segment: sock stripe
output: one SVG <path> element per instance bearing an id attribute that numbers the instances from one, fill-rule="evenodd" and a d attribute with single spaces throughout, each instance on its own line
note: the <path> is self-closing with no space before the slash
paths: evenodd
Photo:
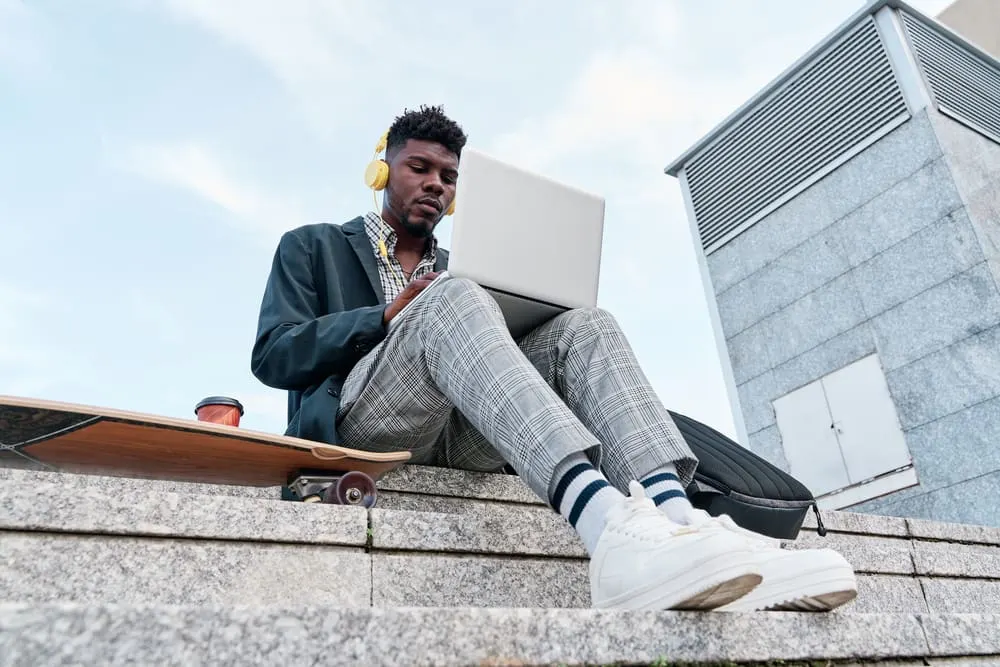
<path id="1" fill-rule="evenodd" d="M 659 494 L 652 498 L 654 504 L 658 506 L 669 499 L 676 498 L 687 498 L 686 494 L 681 490 L 670 489 Z"/>
<path id="2" fill-rule="evenodd" d="M 641 482 L 643 487 L 647 489 L 660 482 L 675 482 L 679 484 L 680 482 L 679 478 L 675 475 L 667 472 L 663 472 L 652 476 L 645 479 Z"/>
<path id="3" fill-rule="evenodd" d="M 578 496 L 568 517 L 569 523 L 575 528 L 580 515 L 591 498 L 599 491 L 610 486 L 608 483 L 602 480 L 595 480 L 585 487 Z"/>
<path id="4" fill-rule="evenodd" d="M 579 475 L 592 468 L 591 464 L 585 463 L 581 463 L 570 468 L 558 483 L 555 489 L 551 500 L 551 504 L 555 511 L 559 511 L 564 496 L 569 486 Z"/>

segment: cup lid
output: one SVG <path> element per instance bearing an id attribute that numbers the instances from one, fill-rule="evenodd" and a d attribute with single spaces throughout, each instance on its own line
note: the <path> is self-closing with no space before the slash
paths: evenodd
<path id="1" fill-rule="evenodd" d="M 237 407 L 242 417 L 244 414 L 244 409 L 241 403 L 237 399 L 223 396 L 210 396 L 212 397 L 207 397 L 198 402 L 195 408 L 195 412 L 197 415 L 198 410 L 208 405 L 225 405 Z"/>

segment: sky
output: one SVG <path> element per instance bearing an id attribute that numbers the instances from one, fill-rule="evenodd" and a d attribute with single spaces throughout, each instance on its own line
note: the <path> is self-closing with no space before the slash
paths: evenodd
<path id="1" fill-rule="evenodd" d="M 343 223 L 372 208 L 372 195 L 361 179 L 378 137 L 403 109 L 438 103 L 467 131 L 470 146 L 607 198 L 599 305 L 614 314 L 628 335 L 643 367 L 665 405 L 734 436 L 735 431 L 692 238 L 677 182 L 663 168 L 861 7 L 859 0 L 510 0 L 499 4 L 446 0 L 422 4 L 380 0 L 0 0 L 0 393 L 190 418 L 199 398 L 220 394 L 236 397 L 247 407 L 242 426 L 280 434 L 286 427 L 285 393 L 262 385 L 249 370 L 260 302 L 276 243 L 283 232 L 313 222 Z M 914 8 L 935 16 L 950 0 L 913 0 Z M 437 237 L 448 248 L 450 223 L 443 222 Z"/>

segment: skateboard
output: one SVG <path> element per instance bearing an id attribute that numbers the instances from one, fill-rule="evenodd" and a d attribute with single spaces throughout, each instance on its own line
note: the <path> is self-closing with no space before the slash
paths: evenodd
<path id="1" fill-rule="evenodd" d="M 0 395 L 0 465 L 41 470 L 202 483 L 283 487 L 283 499 L 373 507 L 377 498 L 376 479 L 411 459 L 408 451 L 385 453 L 368 452 L 286 436 L 248 430 L 235 425 L 190 419 L 183 419 L 51 401 Z"/>

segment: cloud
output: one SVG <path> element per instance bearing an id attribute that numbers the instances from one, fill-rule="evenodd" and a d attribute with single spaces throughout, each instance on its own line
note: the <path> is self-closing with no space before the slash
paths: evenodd
<path id="1" fill-rule="evenodd" d="M 297 102 L 318 133 L 328 137 L 335 134 L 331 120 L 344 110 L 345 90 L 370 70 L 373 56 L 380 48 L 396 43 L 373 3 L 361 1 L 298 0 L 285 3 L 266 0 L 167 0 L 158 7 L 182 22 L 194 24 L 254 59 L 281 83 Z"/>
<path id="2" fill-rule="evenodd" d="M 148 143 L 135 145 L 116 160 L 124 168 L 155 182 L 187 191 L 198 196 L 230 213 L 235 226 L 256 232 L 270 243 L 275 232 L 282 231 L 290 220 L 300 220 L 304 218 L 296 201 L 269 191 L 265 188 L 238 179 L 224 160 L 205 144 L 194 141 L 173 143 Z"/>

